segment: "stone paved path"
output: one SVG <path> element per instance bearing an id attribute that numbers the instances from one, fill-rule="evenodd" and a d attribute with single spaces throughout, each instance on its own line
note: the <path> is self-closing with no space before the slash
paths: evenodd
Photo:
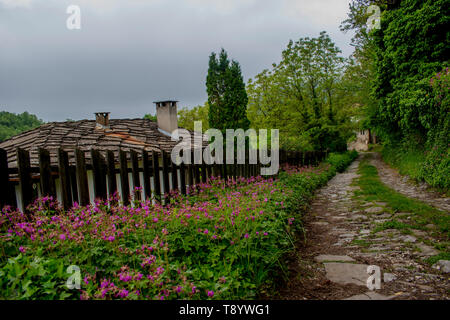
<path id="1" fill-rule="evenodd" d="M 292 278 L 277 298 L 286 299 L 364 299 L 368 300 L 397 299 L 450 299 L 450 274 L 446 273 L 442 269 L 438 270 L 425 263 L 422 259 L 439 253 L 434 248 L 424 243 L 427 239 L 432 240 L 431 235 L 424 231 L 414 231 L 415 235 L 405 235 L 394 228 L 375 233 L 372 232 L 376 224 L 385 221 L 391 217 L 390 213 L 385 212 L 385 203 L 362 203 L 353 197 L 353 192 L 359 187 L 351 185 L 353 180 L 358 177 L 357 171 L 361 156 L 344 173 L 336 175 L 326 186 L 319 190 L 310 210 L 305 216 L 306 240 L 292 258 L 290 265 Z M 409 194 L 410 190 L 405 181 L 391 183 L 396 179 L 389 177 L 387 166 L 379 161 L 376 155 L 372 154 L 372 161 L 382 172 L 384 182 L 403 193 Z M 367 288 L 367 266 L 380 266 L 381 289 L 372 291 Z M 444 205 L 449 202 L 441 201 Z"/>

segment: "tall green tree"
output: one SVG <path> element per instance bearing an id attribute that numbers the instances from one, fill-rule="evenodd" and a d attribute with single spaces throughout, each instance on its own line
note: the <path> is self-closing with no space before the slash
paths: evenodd
<path id="1" fill-rule="evenodd" d="M 246 111 L 247 107 L 248 99 L 244 83 L 240 66 L 238 62 L 234 60 L 230 62 L 228 55 L 223 48 L 218 56 L 214 53 L 211 54 L 209 60 L 209 68 L 206 83 L 209 109 L 208 113 L 209 121 L 209 126 L 223 131 L 227 129 L 234 129 L 241 128 L 245 130 L 249 128 L 250 123 L 247 117 Z"/>
<path id="2" fill-rule="evenodd" d="M 247 89 L 249 100 L 248 114 L 253 126 L 261 128 L 280 128 L 280 141 L 283 148 L 296 149 L 340 149 L 345 148 L 345 136 L 348 130 L 343 133 L 339 132 L 344 122 L 348 122 L 349 116 L 342 117 L 342 110 L 346 107 L 342 105 L 341 83 L 345 59 L 340 54 L 341 52 L 325 32 L 321 32 L 318 38 L 302 38 L 295 42 L 291 40 L 282 54 L 281 62 L 273 65 L 271 70 L 265 70 L 249 81 Z"/>

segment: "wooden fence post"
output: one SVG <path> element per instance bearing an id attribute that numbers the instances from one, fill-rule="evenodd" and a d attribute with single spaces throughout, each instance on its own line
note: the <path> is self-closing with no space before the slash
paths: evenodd
<path id="1" fill-rule="evenodd" d="M 72 193 L 72 198 L 73 202 L 79 202 L 78 190 L 77 181 L 76 166 L 70 166 L 69 169 L 70 182 Z"/>
<path id="2" fill-rule="evenodd" d="M 106 200 L 107 196 L 106 179 L 105 162 L 103 157 L 98 150 L 91 149 L 91 159 L 93 175 L 94 189 L 94 197 L 101 199 Z"/>
<path id="3" fill-rule="evenodd" d="M 194 151 L 191 150 L 191 164 L 192 182 L 192 186 L 197 184 L 199 182 L 198 178 L 197 165 L 195 163 Z"/>
<path id="4" fill-rule="evenodd" d="M 202 159 L 201 170 L 201 181 L 204 183 L 208 182 L 207 181 L 207 172 L 206 172 L 207 170 L 205 162 Z"/>
<path id="5" fill-rule="evenodd" d="M 25 212 L 28 205 L 32 203 L 32 193 L 33 195 L 32 187 L 32 183 L 30 165 L 30 159 L 29 152 L 21 148 L 17 148 L 16 151 L 17 157 L 18 171 L 20 184 L 21 198 L 23 207 Z"/>
<path id="6" fill-rule="evenodd" d="M 189 164 L 187 168 L 188 170 L 189 175 L 188 176 L 188 180 L 189 178 L 188 183 L 189 187 L 192 187 L 194 184 L 194 172 L 192 160 L 191 158 L 191 164 Z"/>
<path id="7" fill-rule="evenodd" d="M 128 164 L 127 153 L 124 151 L 120 149 L 119 152 L 120 175 L 121 180 L 122 198 L 123 204 L 126 206 L 130 204 L 129 198 L 130 198 L 129 178 L 128 173 Z"/>
<path id="8" fill-rule="evenodd" d="M 160 201 L 161 199 L 161 191 L 160 176 L 159 161 L 157 153 L 153 150 L 152 151 L 152 164 L 153 170 L 154 184 L 155 200 Z"/>
<path id="9" fill-rule="evenodd" d="M 0 149 L 0 211 L 5 205 L 9 205 L 13 207 L 17 207 L 14 186 L 9 180 L 9 173 L 7 157 L 7 153 L 5 149 Z"/>
<path id="10" fill-rule="evenodd" d="M 68 153 L 60 148 L 58 150 L 58 160 L 59 174 L 61 190 L 62 204 L 65 210 L 69 210 L 72 205 L 72 197 L 70 181 L 71 179 L 70 175 L 70 171 L 68 157 Z"/>
<path id="11" fill-rule="evenodd" d="M 224 145 L 223 148 L 223 162 L 222 175 L 224 180 L 226 181 L 228 177 L 228 171 L 226 157 L 226 145 Z"/>
<path id="12" fill-rule="evenodd" d="M 178 167 L 172 160 L 171 162 L 171 157 L 169 153 L 168 156 L 168 160 L 171 164 L 171 168 L 172 176 L 171 174 L 172 185 L 172 189 L 174 190 L 178 189 Z"/>
<path id="13" fill-rule="evenodd" d="M 150 163 L 147 151 L 143 150 L 142 152 L 143 166 L 143 179 L 144 179 L 143 183 L 144 187 L 144 194 L 145 200 L 149 199 L 151 198 L 151 194 L 150 173 Z"/>
<path id="14" fill-rule="evenodd" d="M 167 194 L 167 196 L 169 195 L 170 191 L 169 176 L 169 172 L 167 156 L 165 151 L 162 151 L 162 162 L 163 178 L 164 190 L 163 194 Z"/>
<path id="15" fill-rule="evenodd" d="M 132 150 L 131 149 L 130 153 L 132 169 L 133 187 L 133 195 L 135 196 L 134 200 L 139 201 L 141 200 L 141 192 L 136 190 L 136 188 L 141 188 L 139 169 L 138 155 L 136 151 Z"/>
<path id="16" fill-rule="evenodd" d="M 115 165 L 114 152 L 108 149 L 107 154 L 107 172 L 108 182 L 109 196 L 111 197 L 114 193 L 118 191 L 117 188 L 116 174 L 115 169 Z"/>
<path id="17" fill-rule="evenodd" d="M 185 195 L 186 193 L 186 167 L 183 161 L 180 165 L 180 190 L 181 194 Z"/>
<path id="18" fill-rule="evenodd" d="M 79 149 L 75 149 L 76 165 L 76 172 L 78 188 L 79 192 L 80 204 L 83 206 L 89 205 L 90 201 L 89 195 L 88 182 L 86 171 L 86 164 L 84 151 Z"/>
<path id="19" fill-rule="evenodd" d="M 50 155 L 49 151 L 45 150 L 46 149 L 39 148 L 39 162 L 40 174 L 41 192 L 43 196 L 49 196 L 56 197 L 55 186 L 54 181 L 51 174 L 51 170 Z"/>

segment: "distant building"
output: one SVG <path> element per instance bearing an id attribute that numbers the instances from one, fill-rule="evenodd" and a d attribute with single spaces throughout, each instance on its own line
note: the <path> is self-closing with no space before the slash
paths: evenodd
<path id="1" fill-rule="evenodd" d="M 372 143 L 376 143 L 376 136 L 369 130 L 362 130 L 357 132 L 356 133 L 356 140 L 353 141 L 348 144 L 348 150 L 365 151 L 369 150 L 369 144 Z"/>

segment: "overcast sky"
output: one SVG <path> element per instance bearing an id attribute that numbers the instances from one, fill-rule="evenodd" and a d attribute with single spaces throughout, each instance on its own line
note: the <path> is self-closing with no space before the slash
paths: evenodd
<path id="1" fill-rule="evenodd" d="M 0 109 L 17 113 L 27 111 L 46 121 L 63 121 L 67 119 L 94 119 L 93 112 L 110 110 L 112 118 L 128 118 L 141 117 L 146 113 L 154 113 L 155 108 L 152 102 L 161 99 L 175 99 L 180 101 L 180 106 L 193 107 L 207 100 L 205 81 L 210 53 L 225 48 L 231 57 L 241 64 L 245 81 L 280 60 L 281 53 L 290 39 L 317 36 L 323 30 L 327 31 L 347 57 L 353 50 L 349 45 L 351 34 L 344 34 L 339 31 L 339 23 L 345 19 L 349 0 L 0 0 Z M 68 30 L 66 26 L 67 15 L 66 10 L 69 5 L 79 5 L 81 9 L 81 30 Z"/>

